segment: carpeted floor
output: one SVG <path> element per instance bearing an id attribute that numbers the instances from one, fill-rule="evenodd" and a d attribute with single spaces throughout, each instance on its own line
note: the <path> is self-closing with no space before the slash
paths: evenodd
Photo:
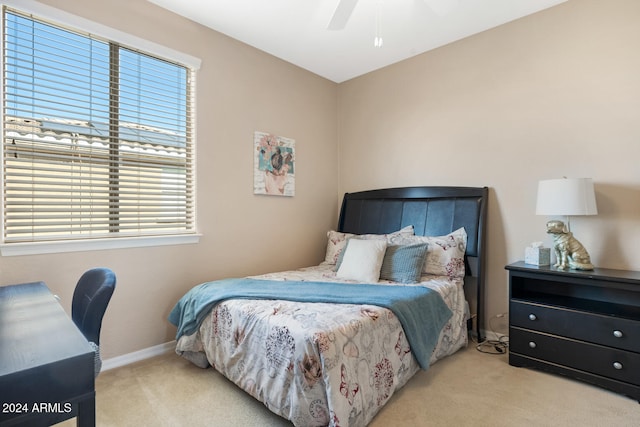
<path id="1" fill-rule="evenodd" d="M 508 366 L 508 355 L 489 355 L 478 352 L 473 345 L 439 362 L 425 372 L 419 372 L 404 388 L 399 391 L 374 419 L 370 427 L 403 426 L 568 426 L 595 427 L 640 426 L 640 404 L 635 400 L 573 380 L 537 371 Z M 172 353 L 135 364 L 101 373 L 97 380 L 97 423 L 98 427 L 149 426 L 191 427 L 204 426 L 292 426 L 289 422 L 273 414 L 260 403 L 226 380 L 213 369 L 202 370 Z M 66 426 L 76 425 L 74 419 L 59 425 Z"/>

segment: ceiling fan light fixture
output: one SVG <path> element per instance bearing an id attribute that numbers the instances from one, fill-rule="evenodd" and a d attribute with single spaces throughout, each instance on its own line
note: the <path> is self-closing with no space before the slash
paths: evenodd
<path id="1" fill-rule="evenodd" d="M 375 28 L 374 47 L 379 48 L 381 48 L 383 44 L 383 40 L 382 38 L 380 28 L 381 30 L 381 0 L 378 0 L 377 3 L 376 7 Z"/>

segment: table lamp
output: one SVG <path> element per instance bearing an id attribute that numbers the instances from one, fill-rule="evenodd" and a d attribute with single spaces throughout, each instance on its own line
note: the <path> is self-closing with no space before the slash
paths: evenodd
<path id="1" fill-rule="evenodd" d="M 597 215 L 597 209 L 593 181 L 589 178 L 562 178 L 562 179 L 539 180 L 537 197 L 536 214 L 552 216 L 561 215 L 567 217 L 566 226 L 562 221 L 552 220 L 547 222 L 547 233 L 552 235 L 554 242 L 554 249 L 556 256 L 556 262 L 554 266 L 563 269 L 569 268 L 583 270 L 593 270 L 589 254 L 581 243 L 575 238 L 570 230 L 570 217 L 578 215 Z"/>

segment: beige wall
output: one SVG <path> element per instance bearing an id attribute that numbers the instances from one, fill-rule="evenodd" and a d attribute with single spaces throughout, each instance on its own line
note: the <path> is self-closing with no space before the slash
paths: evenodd
<path id="1" fill-rule="evenodd" d="M 91 20 L 200 58 L 202 62 L 197 84 L 197 190 L 199 230 L 203 235 L 200 244 L 139 249 L 114 250 L 32 256 L 0 257 L 0 285 L 43 279 L 63 300 L 63 304 L 68 311 L 74 286 L 82 271 L 95 266 L 109 266 L 115 270 L 119 281 L 103 323 L 102 336 L 103 357 L 109 358 L 167 342 L 174 338 L 175 329 L 165 320 L 172 306 L 187 289 L 200 282 L 212 279 L 292 268 L 320 263 L 324 255 L 324 235 L 337 221 L 338 208 L 336 167 L 337 147 L 337 85 L 241 43 L 174 15 L 144 0 L 67 0 L 63 2 L 49 0 L 44 2 Z M 253 195 L 253 133 L 256 129 L 296 139 L 296 195 L 292 198 Z"/>
<path id="2" fill-rule="evenodd" d="M 532 241 L 544 240 L 544 217 L 534 216 L 537 180 L 564 176 L 594 178 L 600 215 L 574 219 L 571 226 L 598 266 L 640 270 L 640 96 L 640 3 L 635 0 L 575 0 L 339 85 L 337 85 L 141 0 L 45 0 L 48 4 L 202 59 L 197 96 L 198 215 L 202 241 L 196 245 L 0 258 L 0 285 L 44 279 L 69 309 L 74 283 L 83 271 L 97 265 L 111 266 L 118 274 L 118 287 L 103 323 L 103 356 L 110 358 L 170 341 L 175 331 L 165 319 L 174 302 L 192 285 L 207 280 L 316 264 L 323 256 L 326 231 L 336 225 L 339 196 L 345 191 L 408 185 L 445 185 L 490 186 L 488 315 L 507 311 L 507 280 L 504 264 L 523 258 L 524 247 Z M 252 135 L 256 129 L 296 139 L 296 196 L 290 199 L 252 195 Z"/>
<path id="3" fill-rule="evenodd" d="M 340 192 L 380 187 L 415 185 L 490 186 L 488 245 L 489 251 L 487 315 L 506 312 L 508 292 L 505 264 L 524 258 L 524 247 L 535 240 L 552 244 L 543 231 L 547 218 L 534 215 L 537 181 L 543 179 L 567 177 L 590 177 L 594 179 L 599 216 L 573 218 L 572 230 L 588 249 L 596 266 L 640 270 L 640 2 L 633 0 L 574 0 L 339 85 Z"/>

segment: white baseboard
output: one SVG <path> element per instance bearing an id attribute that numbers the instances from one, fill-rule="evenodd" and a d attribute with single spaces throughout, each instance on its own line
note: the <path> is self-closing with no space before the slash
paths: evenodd
<path id="1" fill-rule="evenodd" d="M 176 340 L 147 348 L 134 352 L 111 358 L 103 360 L 102 371 L 105 371 L 127 365 L 153 357 L 168 353 L 175 350 Z"/>
<path id="2" fill-rule="evenodd" d="M 102 372 L 131 364 L 153 357 L 165 354 L 175 350 L 176 340 L 147 348 L 134 352 L 104 360 L 102 366 Z M 487 340 L 498 340 L 502 336 L 490 331 L 483 331 Z"/>
<path id="3" fill-rule="evenodd" d="M 175 350 L 176 340 L 147 348 L 134 352 L 104 360 L 102 366 L 102 371 L 105 371 L 134 363 L 153 357 L 165 354 Z M 483 331 L 487 340 L 498 340 L 502 336 L 490 331 Z"/>

